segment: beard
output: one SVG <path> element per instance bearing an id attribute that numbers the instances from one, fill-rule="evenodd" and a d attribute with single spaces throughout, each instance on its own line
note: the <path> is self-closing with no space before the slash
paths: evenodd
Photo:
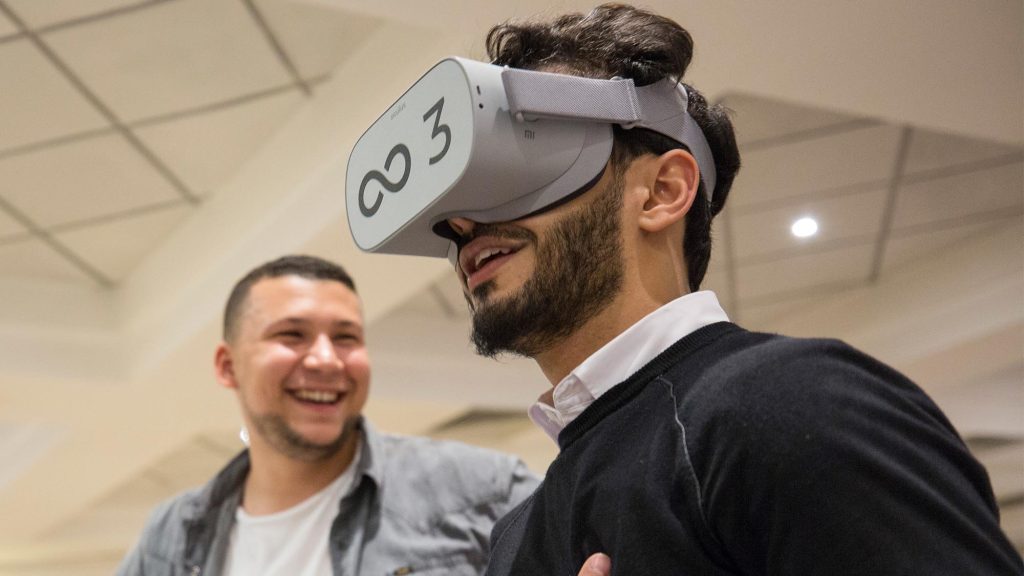
<path id="1" fill-rule="evenodd" d="M 500 226 L 479 225 L 474 235 L 527 236 L 535 242 L 537 255 L 534 274 L 515 293 L 494 302 L 487 301 L 496 287 L 493 279 L 474 288 L 473 294 L 479 303 L 475 308 L 467 295 L 473 317 L 471 338 L 478 354 L 492 359 L 502 352 L 532 358 L 568 337 L 601 312 L 621 290 L 624 273 L 619 217 L 622 199 L 622 177 L 617 175 L 599 197 L 580 211 L 567 214 L 553 225 L 542 239 L 523 229 L 500 230 Z"/>
<path id="2" fill-rule="evenodd" d="M 327 443 L 315 443 L 305 438 L 288 425 L 284 418 L 275 414 L 268 414 L 258 415 L 250 413 L 250 418 L 257 432 L 272 446 L 279 452 L 292 459 L 310 462 L 318 462 L 327 460 L 339 453 L 349 442 L 355 440 L 358 436 L 360 418 L 356 416 L 347 419 L 337 437 Z"/>

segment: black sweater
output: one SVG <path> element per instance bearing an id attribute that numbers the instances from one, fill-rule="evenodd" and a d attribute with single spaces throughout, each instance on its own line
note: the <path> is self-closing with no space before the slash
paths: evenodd
<path id="1" fill-rule="evenodd" d="M 600 397 L 559 435 L 560 452 L 538 491 L 494 527 L 489 576 L 575 576 L 586 558 L 595 551 L 610 554 L 614 576 L 735 574 L 752 575 L 1021 575 L 1022 562 L 1002 532 L 987 474 L 971 455 L 943 414 L 918 387 L 890 368 L 837 341 L 794 339 L 745 331 L 727 322 L 706 327 L 680 340 L 632 376 Z"/>

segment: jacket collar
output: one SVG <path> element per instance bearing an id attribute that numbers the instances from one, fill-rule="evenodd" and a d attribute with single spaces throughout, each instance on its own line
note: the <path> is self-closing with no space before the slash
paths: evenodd
<path id="1" fill-rule="evenodd" d="M 235 512 L 241 500 L 242 488 L 250 468 L 249 451 L 246 449 L 233 458 L 215 477 L 202 488 L 189 509 L 182 512 L 185 532 L 185 560 L 192 573 L 209 572 L 204 569 L 212 558 L 218 565 L 222 563 L 228 540 L 227 536 L 234 521 Z"/>
<path id="2" fill-rule="evenodd" d="M 383 466 L 385 449 L 381 437 L 367 419 L 363 417 L 360 422 L 362 447 L 362 455 L 358 463 L 357 477 L 367 477 L 375 483 L 378 489 L 383 487 L 384 479 Z"/>
<path id="3" fill-rule="evenodd" d="M 242 490 L 251 466 L 249 451 L 245 449 L 233 458 L 214 478 L 201 488 L 191 506 L 182 513 L 186 533 L 185 557 L 189 567 L 203 567 L 210 563 L 210 558 L 217 558 L 218 566 L 226 552 L 231 527 L 234 523 L 236 509 L 241 504 Z M 360 421 L 362 454 L 357 464 L 357 484 L 367 477 L 379 491 L 383 485 L 383 458 L 384 447 L 380 436 L 367 420 L 362 417 Z"/>

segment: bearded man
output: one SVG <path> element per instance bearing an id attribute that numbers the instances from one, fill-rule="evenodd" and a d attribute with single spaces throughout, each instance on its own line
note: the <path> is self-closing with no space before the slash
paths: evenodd
<path id="1" fill-rule="evenodd" d="M 803 340 L 749 332 L 730 322 L 712 292 L 699 290 L 711 253 L 711 219 L 722 210 L 741 161 L 729 117 L 685 83 L 685 109 L 707 141 L 696 148 L 642 127 L 615 125 L 611 155 L 598 181 L 565 201 L 510 221 L 479 221 L 456 215 L 443 231 L 458 248 L 457 271 L 473 316 L 473 340 L 482 355 L 509 353 L 534 358 L 552 385 L 529 412 L 561 448 L 540 489 L 494 528 L 489 575 L 573 574 L 593 554 L 583 573 L 707 575 L 906 575 L 1022 574 L 1021 560 L 1001 530 L 989 479 L 946 418 L 922 390 L 893 369 L 835 340 Z M 491 62 L 500 66 L 603 80 L 632 79 L 638 89 L 666 80 L 682 83 L 694 49 L 691 37 L 679 24 L 644 10 L 613 4 L 544 21 L 510 22 L 491 29 L 486 41 Z"/>

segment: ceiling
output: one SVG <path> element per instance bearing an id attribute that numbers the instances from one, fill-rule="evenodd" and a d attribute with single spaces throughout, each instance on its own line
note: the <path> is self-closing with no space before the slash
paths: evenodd
<path id="1" fill-rule="evenodd" d="M 357 279 L 365 302 L 374 362 L 374 392 L 369 413 L 382 429 L 459 439 L 514 451 L 541 472 L 555 449 L 522 415 L 547 382 L 530 361 L 482 360 L 468 349 L 466 307 L 444 261 L 359 254 L 345 230 L 342 191 L 345 155 L 360 132 L 433 62 L 450 53 L 481 57 L 481 31 L 507 17 L 588 5 L 578 2 L 364 2 L 356 0 L 0 0 L 0 254 L 0 535 L 0 574 L 109 574 L 155 502 L 208 477 L 236 448 L 234 399 L 214 385 L 208 369 L 224 294 L 250 266 L 286 252 L 306 251 L 342 261 Z M 732 318 L 753 329 L 846 339 L 912 376 L 938 401 L 990 471 L 1010 537 L 1024 547 L 1024 116 L 1022 9 L 1020 3 L 985 0 L 985 10 L 952 0 L 839 5 L 793 0 L 766 7 L 706 1 L 648 3 L 691 28 L 698 45 L 691 81 L 733 111 L 744 164 L 725 211 L 716 221 L 715 250 L 705 286 L 715 290 Z M 801 216 L 815 216 L 821 229 L 813 238 L 795 239 L 788 227 Z"/>
<path id="2" fill-rule="evenodd" d="M 348 15 L 343 19 L 318 17 L 323 11 L 288 2 L 264 0 L 207 2 L 194 0 L 45 2 L 10 0 L 0 7 L 0 66 L 8 87 L 0 96 L 4 112 L 0 146 L 0 263 L 9 275 L 91 283 L 110 289 L 122 281 L 155 245 L 232 176 L 270 135 L 311 97 L 315 88 L 344 57 L 380 25 L 373 19 Z"/>

